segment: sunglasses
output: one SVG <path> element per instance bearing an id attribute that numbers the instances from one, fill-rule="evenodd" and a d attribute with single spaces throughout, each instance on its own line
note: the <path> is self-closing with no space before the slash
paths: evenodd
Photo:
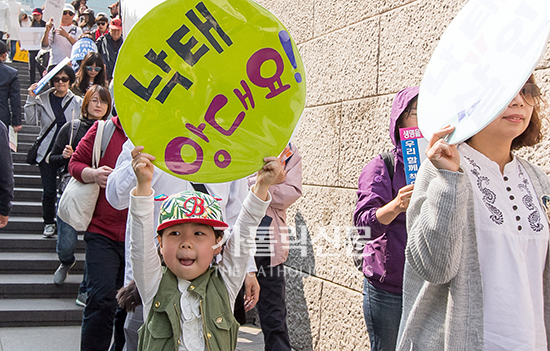
<path id="1" fill-rule="evenodd" d="M 97 22 L 96 21 L 97 25 L 101 25 L 102 26 L 108 24 L 105 22 Z"/>
<path id="2" fill-rule="evenodd" d="M 526 83 L 523 87 L 519 92 L 521 96 L 526 103 L 531 106 L 536 106 L 541 95 L 540 90 L 537 86 L 536 84 L 530 83 Z"/>
<path id="3" fill-rule="evenodd" d="M 86 66 L 87 71 L 90 72 L 94 71 L 99 73 L 100 72 L 102 68 L 100 67 Z"/>
<path id="4" fill-rule="evenodd" d="M 63 11 L 63 15 L 69 15 L 73 16 L 75 14 L 69 11 Z"/>
<path id="5" fill-rule="evenodd" d="M 57 77 L 52 78 L 52 82 L 55 83 L 59 83 L 60 81 L 64 83 L 69 82 L 70 78 L 66 76 L 60 77 L 55 76 Z"/>

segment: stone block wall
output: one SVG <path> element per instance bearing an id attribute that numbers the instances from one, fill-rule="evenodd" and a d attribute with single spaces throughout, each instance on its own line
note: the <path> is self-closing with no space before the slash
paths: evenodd
<path id="1" fill-rule="evenodd" d="M 303 157 L 303 197 L 288 210 L 289 224 L 296 225 L 296 233 L 291 239 L 291 250 L 286 264 L 288 317 L 292 345 L 297 350 L 370 350 L 369 342 L 362 311 L 362 275 L 354 266 L 345 245 L 346 228 L 351 224 L 355 201 L 358 177 L 363 167 L 371 158 L 392 146 L 388 132 L 389 115 L 393 97 L 401 88 L 420 84 L 425 68 L 444 30 L 468 0 L 255 0 L 277 16 L 286 26 L 296 42 L 305 65 L 308 89 L 306 106 L 301 123 L 294 139 Z M 546 137 L 540 145 L 518 152 L 541 167 L 550 174 L 550 138 Z M 548 49 L 535 74 L 546 100 L 550 101 L 550 51 Z"/>

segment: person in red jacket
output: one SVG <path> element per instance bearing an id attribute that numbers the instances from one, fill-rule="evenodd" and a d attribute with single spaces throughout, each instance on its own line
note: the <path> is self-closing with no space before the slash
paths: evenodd
<path id="1" fill-rule="evenodd" d="M 123 286 L 125 258 L 124 246 L 127 214 L 127 210 L 120 211 L 113 208 L 105 198 L 105 188 L 108 175 L 112 172 L 123 145 L 127 138 L 117 117 L 113 117 L 111 121 L 106 123 L 103 138 L 109 138 L 109 130 L 113 128 L 107 124 L 113 123 L 115 127 L 109 142 L 100 161 L 97 169 L 92 168 L 92 152 L 97 130 L 97 121 L 81 140 L 69 164 L 69 171 L 74 178 L 83 183 L 96 182 L 100 187 L 100 191 L 92 220 L 85 233 L 84 239 L 86 243 L 86 256 L 85 263 L 87 274 L 88 298 L 83 316 L 81 338 L 81 351 L 96 350 L 108 350 L 113 336 L 113 325 L 121 321 L 123 326 L 126 312 L 117 308 L 116 292 Z M 115 347 L 121 340 L 117 329 L 115 333 Z"/>

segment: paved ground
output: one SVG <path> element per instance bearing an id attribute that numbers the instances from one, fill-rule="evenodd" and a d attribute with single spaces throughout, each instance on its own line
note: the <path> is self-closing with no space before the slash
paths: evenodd
<path id="1" fill-rule="evenodd" d="M 0 328 L 0 351 L 25 351 L 29 350 L 52 351 L 78 351 L 80 342 L 80 326 L 72 327 L 38 327 L 16 328 Z M 263 336 L 259 327 L 252 325 L 247 325 L 240 327 L 237 351 L 259 351 L 263 350 Z"/>

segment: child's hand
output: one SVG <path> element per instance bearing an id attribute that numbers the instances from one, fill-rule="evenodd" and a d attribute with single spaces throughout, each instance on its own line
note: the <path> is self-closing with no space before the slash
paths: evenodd
<path id="1" fill-rule="evenodd" d="M 132 162 L 132 167 L 136 175 L 137 181 L 137 186 L 135 194 L 137 196 L 148 196 L 152 194 L 151 183 L 153 178 L 154 168 L 153 164 L 150 162 L 155 160 L 155 157 L 149 154 L 140 152 L 145 148 L 142 146 L 137 146 L 132 150 L 131 154 L 133 159 Z"/>
<path id="2" fill-rule="evenodd" d="M 275 184 L 282 179 L 282 174 L 285 172 L 278 158 L 276 157 L 267 157 L 263 159 L 266 163 L 258 172 L 256 183 L 252 190 L 258 197 L 264 201 L 268 199 L 268 189 L 270 185 Z"/>

